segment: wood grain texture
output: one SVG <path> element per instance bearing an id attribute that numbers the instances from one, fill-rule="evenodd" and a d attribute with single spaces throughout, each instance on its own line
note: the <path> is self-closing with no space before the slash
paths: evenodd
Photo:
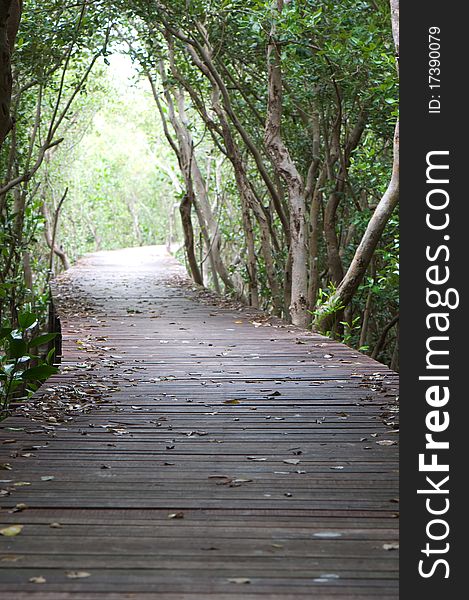
<path id="1" fill-rule="evenodd" d="M 54 285 L 54 299 L 62 324 L 64 354 L 60 373 L 49 380 L 32 400 L 0 425 L 1 528 L 20 523 L 24 529 L 15 537 L 0 536 L 0 581 L 2 590 L 10 600 L 121 600 L 126 599 L 213 600 L 374 599 L 397 599 L 397 549 L 398 515 L 397 376 L 384 366 L 347 347 L 265 316 L 261 312 L 214 299 L 211 294 L 191 287 L 178 263 L 158 247 L 96 253 L 83 259 Z M 17 504 L 27 504 L 26 510 L 11 512 Z"/>

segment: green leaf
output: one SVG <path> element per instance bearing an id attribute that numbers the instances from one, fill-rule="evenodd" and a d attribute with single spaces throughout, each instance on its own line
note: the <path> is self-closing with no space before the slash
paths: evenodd
<path id="1" fill-rule="evenodd" d="M 30 312 L 23 312 L 19 314 L 18 318 L 18 322 L 21 328 L 21 329 L 25 330 L 29 328 L 34 325 L 37 321 L 36 315 Z"/>
<path id="2" fill-rule="evenodd" d="M 15 525 L 11 525 L 7 527 L 0 529 L 0 535 L 7 537 L 13 537 L 19 534 L 20 534 L 24 527 L 24 525 L 16 524 Z"/>
<path id="3" fill-rule="evenodd" d="M 18 359 L 27 354 L 27 345 L 25 341 L 21 339 L 12 339 L 9 341 L 8 352 L 9 357 L 14 359 Z"/>
<path id="4" fill-rule="evenodd" d="M 1 340 L 9 336 L 12 331 L 12 328 L 6 327 L 2 327 L 0 330 L 0 340 Z"/>
<path id="5" fill-rule="evenodd" d="M 27 370 L 22 374 L 22 379 L 30 381 L 41 381 L 46 379 L 52 375 L 58 373 L 59 369 L 55 367 L 48 365 L 41 365 L 39 366 L 33 367 Z"/>
<path id="6" fill-rule="evenodd" d="M 57 335 L 57 333 L 46 333 L 48 334 L 43 334 L 33 338 L 29 343 L 29 347 L 37 347 L 41 345 L 45 344 L 54 339 Z"/>
<path id="7" fill-rule="evenodd" d="M 54 346 L 48 353 L 45 361 L 47 365 L 53 363 L 55 356 L 55 352 L 56 350 Z"/>

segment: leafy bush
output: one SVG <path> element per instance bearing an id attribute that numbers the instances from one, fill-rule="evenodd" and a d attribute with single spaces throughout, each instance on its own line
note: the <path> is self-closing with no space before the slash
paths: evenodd
<path id="1" fill-rule="evenodd" d="M 58 372 L 57 367 L 53 366 L 55 347 L 49 351 L 45 359 L 40 356 L 40 348 L 48 344 L 56 337 L 57 333 L 35 333 L 39 319 L 33 312 L 25 311 L 18 314 L 18 328 L 4 327 L 0 329 L 0 418 L 4 418 L 7 414 L 10 401 L 13 397 L 20 398 L 28 397 L 37 390 L 40 384 L 52 375 Z"/>

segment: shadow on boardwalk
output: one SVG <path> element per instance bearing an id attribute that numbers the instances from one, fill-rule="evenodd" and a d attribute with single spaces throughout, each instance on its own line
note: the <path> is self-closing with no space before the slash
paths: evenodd
<path id="1" fill-rule="evenodd" d="M 397 598 L 397 513 L 396 376 L 389 369 L 345 346 L 270 319 L 251 309 L 216 305 L 209 295 L 191 289 L 179 264 L 158 246 L 89 255 L 63 277 L 53 293 L 62 321 L 64 358 L 61 371 L 37 393 L 37 399 L 0 425 L 1 528 L 20 524 L 23 530 L 14 537 L 0 536 L 0 586 L 7 599 L 144 599 L 199 600 L 206 599 Z"/>

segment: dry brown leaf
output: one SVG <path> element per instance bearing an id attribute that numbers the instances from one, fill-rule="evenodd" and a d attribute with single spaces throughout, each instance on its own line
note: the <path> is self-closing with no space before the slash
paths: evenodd
<path id="1" fill-rule="evenodd" d="M 9 562 L 14 563 L 22 559 L 23 557 L 24 556 L 12 555 L 5 555 L 1 557 L 0 558 L 0 562 Z"/>
<path id="2" fill-rule="evenodd" d="M 67 578 L 74 579 L 86 578 L 91 576 L 91 573 L 84 571 L 67 571 L 66 574 Z"/>
<path id="3" fill-rule="evenodd" d="M 19 503 L 15 505 L 16 506 L 7 512 L 11 513 L 21 512 L 29 507 L 28 506 L 28 505 L 24 503 Z"/>

